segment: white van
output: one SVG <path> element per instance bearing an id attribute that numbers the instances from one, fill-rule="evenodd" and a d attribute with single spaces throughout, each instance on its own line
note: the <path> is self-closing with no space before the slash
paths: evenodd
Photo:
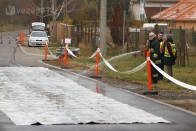
<path id="1" fill-rule="evenodd" d="M 45 31 L 45 23 L 39 22 L 33 22 L 32 25 L 32 31 Z"/>

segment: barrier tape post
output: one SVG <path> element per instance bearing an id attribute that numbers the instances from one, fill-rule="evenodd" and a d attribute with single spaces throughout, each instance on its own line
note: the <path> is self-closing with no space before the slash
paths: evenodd
<path id="1" fill-rule="evenodd" d="M 66 48 L 64 50 L 64 66 L 67 66 L 68 62 L 68 52 Z M 66 46 L 67 46 L 67 45 L 66 44 Z"/>
<path id="2" fill-rule="evenodd" d="M 44 54 L 44 60 L 42 61 L 48 61 L 48 45 L 47 41 L 45 41 Z"/>
<path id="3" fill-rule="evenodd" d="M 46 41 L 45 46 L 45 60 L 47 60 L 48 50 L 48 45 Z"/>
<path id="4" fill-rule="evenodd" d="M 151 91 L 152 89 L 152 82 L 151 69 L 150 56 L 150 54 L 147 50 L 147 65 L 148 79 L 148 91 Z"/>
<path id="5" fill-rule="evenodd" d="M 96 55 L 96 64 L 95 75 L 98 76 L 99 72 L 98 67 L 99 69 L 99 62 L 100 56 L 99 47 Z"/>
<path id="6" fill-rule="evenodd" d="M 19 43 L 22 45 L 24 45 L 24 37 L 22 32 L 20 32 L 19 37 Z"/>
<path id="7" fill-rule="evenodd" d="M 158 91 L 154 90 L 152 90 L 152 82 L 151 69 L 150 55 L 150 54 L 147 50 L 147 66 L 148 80 L 148 90 L 144 91 L 143 94 L 146 95 L 157 95 L 158 93 Z"/>
<path id="8" fill-rule="evenodd" d="M 24 45 L 24 36 L 22 32 L 21 33 L 22 37 L 21 40 L 22 38 L 21 44 Z"/>
<path id="9" fill-rule="evenodd" d="M 57 63 L 58 62 L 59 63 L 63 62 L 63 58 L 64 57 L 60 56 L 59 55 Z"/>
<path id="10" fill-rule="evenodd" d="M 20 31 L 19 36 L 19 44 L 23 43 L 22 42 L 22 33 Z"/>
<path id="11" fill-rule="evenodd" d="M 98 46 L 96 56 L 95 70 L 95 76 L 90 76 L 93 78 L 101 78 L 103 77 L 99 76 L 99 67 L 100 53 L 100 48 Z"/>
<path id="12" fill-rule="evenodd" d="M 69 60 L 68 57 L 68 52 L 67 47 L 68 49 L 68 44 L 66 43 L 64 51 L 64 66 L 60 68 L 68 68 L 66 69 L 70 68 L 68 65 Z"/>

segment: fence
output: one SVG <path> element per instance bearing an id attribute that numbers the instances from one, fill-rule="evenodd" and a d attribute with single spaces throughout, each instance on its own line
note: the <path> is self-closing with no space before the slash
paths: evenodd
<path id="1" fill-rule="evenodd" d="M 174 41 L 176 44 L 178 53 L 178 58 L 176 62 L 179 66 L 184 66 L 189 64 L 188 56 L 189 50 L 186 48 L 189 46 L 195 46 L 196 40 L 196 32 L 192 29 L 172 28 L 164 28 L 156 26 L 154 27 L 156 28 L 128 28 L 125 32 L 125 42 L 126 52 L 134 51 L 139 50 L 145 50 L 146 48 L 146 40 L 147 42 L 149 32 L 153 31 L 157 34 L 161 31 L 165 33 L 171 33 L 173 36 Z M 99 32 L 99 28 L 95 25 L 90 25 L 83 24 L 84 23 L 79 23 L 75 26 L 69 26 L 68 29 L 68 37 L 72 39 L 72 46 L 78 47 L 80 43 L 84 43 L 87 46 L 91 46 L 94 52 L 95 48 L 96 50 L 96 45 L 94 41 L 94 38 L 97 32 Z M 64 33 L 63 29 L 63 25 L 59 23 L 58 25 L 57 23 L 57 40 L 60 42 L 63 37 Z M 107 35 L 107 39 L 109 38 L 110 40 L 106 40 L 108 44 L 112 42 L 111 38 L 108 37 L 108 35 Z M 111 34 L 107 30 L 107 34 Z M 122 32 L 119 34 L 123 34 Z M 117 45 L 121 45 L 123 44 L 119 44 Z"/>
<path id="2" fill-rule="evenodd" d="M 60 42 L 63 38 L 63 36 L 67 37 L 72 39 L 72 45 L 78 47 L 79 45 L 79 43 L 86 43 L 84 44 L 89 45 L 91 43 L 92 43 L 93 38 L 94 38 L 97 31 L 97 27 L 95 26 L 88 26 L 81 23 L 76 25 L 77 26 L 68 25 L 66 30 L 66 26 L 64 24 L 60 23 L 58 23 L 57 26 L 57 41 Z"/>
<path id="3" fill-rule="evenodd" d="M 138 31 L 133 31 L 133 28 L 130 32 L 130 28 L 127 32 L 127 40 L 126 38 L 127 44 L 126 42 L 127 47 L 127 51 L 143 50 L 146 48 L 145 45 L 148 35 L 151 31 L 155 32 L 157 34 L 161 31 L 165 33 L 169 33 L 173 35 L 173 38 L 177 48 L 178 59 L 176 61 L 177 65 L 183 66 L 188 65 L 189 65 L 189 54 L 188 56 L 189 50 L 186 48 L 189 47 L 195 46 L 196 34 L 196 32 L 192 30 L 194 29 L 171 28 L 160 28 L 154 27 L 156 28 L 139 28 L 134 30 L 140 30 Z"/>

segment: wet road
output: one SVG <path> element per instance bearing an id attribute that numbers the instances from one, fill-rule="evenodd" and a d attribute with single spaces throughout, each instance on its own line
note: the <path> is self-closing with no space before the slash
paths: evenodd
<path id="1" fill-rule="evenodd" d="M 71 124 L 65 125 L 44 125 L 36 126 L 38 125 L 26 126 L 16 126 L 4 113 L 0 111 L 0 131 L 28 131 L 26 130 L 33 131 L 53 131 L 51 130 L 60 131 L 68 130 L 77 131 L 93 131 L 91 130 L 98 131 L 106 131 L 104 130 L 120 131 L 124 130 L 125 131 L 131 130 L 156 131 L 192 131 L 196 129 L 196 114 L 189 112 L 177 109 L 155 101 L 145 97 L 137 95 L 133 93 L 126 91 L 117 89 L 99 81 L 94 80 L 71 72 L 65 71 L 61 69 L 51 67 L 43 64 L 39 62 L 43 59 L 43 56 L 31 55 L 26 54 L 17 46 L 15 41 L 13 37 L 19 33 L 16 32 L 11 33 L 2 33 L 3 39 L 3 44 L 0 44 L 0 67 L 25 66 L 40 66 L 49 68 L 54 71 L 62 75 L 70 78 L 79 84 L 94 91 L 99 87 L 99 92 L 106 96 L 107 96 L 121 102 L 129 105 L 143 110 L 152 114 L 163 118 L 173 123 L 170 124 L 166 123 L 150 124 L 136 124 L 138 123 L 130 124 L 89 124 L 69 125 Z M 10 45 L 9 43 L 8 34 L 10 37 Z"/>

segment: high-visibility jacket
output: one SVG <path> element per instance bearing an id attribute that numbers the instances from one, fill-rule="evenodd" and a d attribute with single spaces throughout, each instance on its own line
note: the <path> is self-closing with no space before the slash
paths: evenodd
<path id="1" fill-rule="evenodd" d="M 167 46 L 167 45 L 165 46 L 164 57 L 172 57 L 175 59 L 177 58 L 177 55 L 176 44 L 170 42 L 166 43 L 170 45 Z M 171 47 L 171 54 L 169 51 L 168 46 L 169 46 L 170 49 Z M 171 55 L 172 55 L 173 56 L 171 56 Z"/>
<path id="2" fill-rule="evenodd" d="M 163 39 L 160 43 L 160 53 L 164 53 L 164 41 Z"/>

